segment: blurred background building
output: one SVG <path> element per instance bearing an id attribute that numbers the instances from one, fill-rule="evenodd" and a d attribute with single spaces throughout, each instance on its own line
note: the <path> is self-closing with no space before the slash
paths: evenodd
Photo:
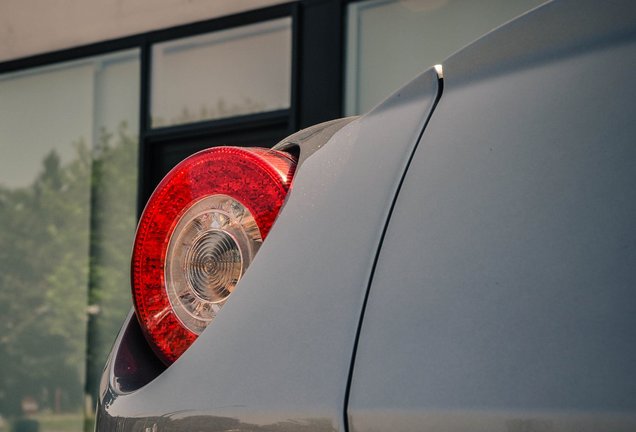
<path id="1" fill-rule="evenodd" d="M 364 113 L 410 79 L 489 30 L 538 5 L 543 0 L 309 0 L 289 3 L 278 0 L 102 0 L 94 3 L 81 0 L 4 0 L 0 1 L 0 251 L 0 431 L 53 432 L 90 430 L 101 371 L 116 333 L 131 308 L 129 277 L 130 252 L 137 217 L 154 186 L 175 163 L 197 150 L 216 145 L 271 146 L 297 129 L 342 116 Z"/>

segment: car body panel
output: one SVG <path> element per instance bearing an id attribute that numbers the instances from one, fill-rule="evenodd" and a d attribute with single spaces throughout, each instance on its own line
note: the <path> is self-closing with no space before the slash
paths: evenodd
<path id="1" fill-rule="evenodd" d="M 444 62 L 444 93 L 422 137 L 399 194 L 383 242 L 365 310 L 353 372 L 348 412 L 352 432 L 429 430 L 444 431 L 623 431 L 636 429 L 636 120 L 636 3 L 563 1 L 549 4 L 492 33 Z"/>
<path id="2" fill-rule="evenodd" d="M 176 362 L 143 387 L 125 392 L 118 388 L 115 367 L 119 356 L 131 351 L 125 345 L 139 341 L 133 317 L 115 346 L 107 371 L 98 411 L 97 430 L 153 432 L 171 430 L 226 430 L 230 429 L 343 430 L 344 403 L 354 342 L 363 302 L 380 239 L 378 228 L 384 226 L 400 180 L 438 96 L 438 75 L 432 68 L 400 90 L 370 113 L 345 125 L 318 152 L 316 143 L 299 144 L 301 164 L 296 173 L 291 193 L 266 241 L 230 299 L 213 323 Z"/>

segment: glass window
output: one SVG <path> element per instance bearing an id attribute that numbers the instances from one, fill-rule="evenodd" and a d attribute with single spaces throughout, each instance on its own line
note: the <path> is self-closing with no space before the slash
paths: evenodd
<path id="1" fill-rule="evenodd" d="M 139 76 L 139 53 L 135 50 L 15 73 L 0 75 L 0 256 L 0 410 L 4 427 L 19 432 L 84 431 L 86 402 L 85 388 L 92 389 L 92 362 L 103 368 L 106 353 L 130 305 L 128 275 L 130 246 L 135 226 Z"/>
<path id="2" fill-rule="evenodd" d="M 94 125 L 92 177 L 90 268 L 88 317 L 87 380 L 88 399 L 86 408 L 93 409 L 103 368 L 118 331 L 131 308 L 130 279 L 130 254 L 137 222 L 138 148 L 140 77 L 138 50 L 102 60 L 95 76 L 94 113 Z"/>
<path id="3" fill-rule="evenodd" d="M 366 112 L 401 86 L 428 68 L 441 62 L 454 52 L 496 27 L 545 1 L 545 0 L 371 0 L 348 5 L 345 112 L 348 116 Z"/>
<path id="4" fill-rule="evenodd" d="M 152 67 L 151 126 L 156 127 L 167 126 L 289 108 L 291 87 L 291 18 L 282 18 L 266 22 L 239 27 L 198 36 L 185 38 L 154 45 L 152 51 Z"/>

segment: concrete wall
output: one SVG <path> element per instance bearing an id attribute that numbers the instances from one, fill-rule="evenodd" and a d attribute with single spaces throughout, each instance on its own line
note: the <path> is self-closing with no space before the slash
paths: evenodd
<path id="1" fill-rule="evenodd" d="M 0 62 L 61 49 L 82 45 L 221 16 L 286 2 L 289 0 L 0 0 Z"/>

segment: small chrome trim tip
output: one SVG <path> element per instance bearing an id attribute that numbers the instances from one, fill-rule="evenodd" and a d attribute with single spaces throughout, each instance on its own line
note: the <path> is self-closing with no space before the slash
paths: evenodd
<path id="1" fill-rule="evenodd" d="M 438 76 L 438 78 L 443 79 L 444 75 L 443 74 L 443 66 L 440 64 L 435 64 L 434 67 Z"/>

